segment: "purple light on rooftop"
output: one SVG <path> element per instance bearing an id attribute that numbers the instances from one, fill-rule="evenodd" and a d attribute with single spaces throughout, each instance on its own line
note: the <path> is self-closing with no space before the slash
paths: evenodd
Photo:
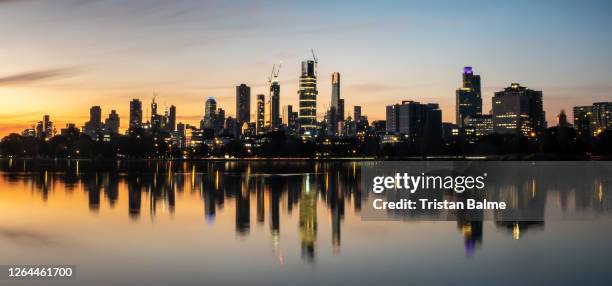
<path id="1" fill-rule="evenodd" d="M 469 67 L 464 67 L 464 74 L 471 74 L 469 75 L 473 74 L 472 67 L 471 67 L 467 66 Z"/>

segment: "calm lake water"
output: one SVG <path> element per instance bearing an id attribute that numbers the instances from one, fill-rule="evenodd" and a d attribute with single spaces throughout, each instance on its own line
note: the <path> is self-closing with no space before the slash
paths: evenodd
<path id="1" fill-rule="evenodd" d="M 538 191 L 539 207 L 546 213 L 544 221 L 538 222 L 385 221 L 362 221 L 361 162 L 308 162 L 304 161 L 240 162 L 158 162 L 154 161 L 98 163 L 79 161 L 36 162 L 13 160 L 0 160 L 0 265 L 19 264 L 60 264 L 76 266 L 76 279 L 68 281 L 0 281 L 2 285 L 98 285 L 259 284 L 378 284 L 383 283 L 418 284 L 492 284 L 609 285 L 612 275 L 612 177 L 596 178 L 585 187 L 562 184 L 543 184 L 517 182 L 515 193 Z M 581 219 L 566 220 L 553 219 L 566 213 L 585 214 Z"/>

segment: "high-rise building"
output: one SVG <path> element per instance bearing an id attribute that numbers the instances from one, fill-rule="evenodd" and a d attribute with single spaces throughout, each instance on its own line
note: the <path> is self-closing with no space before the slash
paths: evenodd
<path id="1" fill-rule="evenodd" d="M 231 117 L 227 117 L 225 123 L 225 128 L 226 132 L 233 136 L 235 138 L 237 138 L 239 136 L 239 132 L 237 124 L 236 119 L 235 119 Z"/>
<path id="2" fill-rule="evenodd" d="M 173 105 L 172 104 L 169 108 L 169 110 L 168 114 L 166 118 L 166 129 L 168 132 L 172 132 L 176 130 L 176 107 Z"/>
<path id="3" fill-rule="evenodd" d="M 175 140 L 174 144 L 179 148 L 185 148 L 186 146 L 186 126 L 184 123 L 180 122 L 176 125 L 176 132 L 174 133 L 177 140 Z"/>
<path id="4" fill-rule="evenodd" d="M 362 119 L 362 113 L 361 106 L 354 106 L 354 118 L 353 118 L 355 122 L 360 122 Z"/>
<path id="5" fill-rule="evenodd" d="M 283 123 L 286 127 L 289 133 L 294 134 L 297 132 L 298 124 L 298 112 L 294 112 L 293 110 L 293 106 L 291 105 L 286 105 L 288 106 L 284 106 L 282 119 Z"/>
<path id="6" fill-rule="evenodd" d="M 36 135 L 36 137 L 40 138 L 44 138 L 45 136 L 44 124 L 43 121 L 38 121 L 36 125 L 35 131 Z"/>
<path id="7" fill-rule="evenodd" d="M 340 73 L 336 72 L 335 71 L 332 75 L 332 90 L 331 107 L 335 108 L 336 112 L 336 117 L 338 122 L 344 121 L 344 99 L 341 98 L 340 87 L 341 89 L 340 82 Z"/>
<path id="8" fill-rule="evenodd" d="M 130 110 L 129 129 L 141 128 L 142 126 L 142 102 L 138 99 L 133 99 L 130 103 Z"/>
<path id="9" fill-rule="evenodd" d="M 560 127 L 568 127 L 569 125 L 568 120 L 567 122 L 567 117 L 566 113 L 564 109 L 562 109 L 557 117 L 557 126 Z"/>
<path id="10" fill-rule="evenodd" d="M 151 103 L 151 112 L 150 125 L 151 129 L 156 130 L 160 130 L 162 126 L 163 120 L 163 116 L 157 113 L 157 104 L 154 96 Z"/>
<path id="11" fill-rule="evenodd" d="M 493 127 L 495 133 L 509 133 L 520 134 L 530 137 L 534 137 L 541 131 L 546 128 L 545 113 L 543 109 L 542 91 L 537 91 L 526 88 L 517 83 L 512 83 L 510 87 L 505 88 L 503 91 L 495 92 L 492 105 Z"/>
<path id="12" fill-rule="evenodd" d="M 53 123 L 50 119 L 50 116 L 48 115 L 44 115 L 43 120 L 44 137 L 45 139 L 49 139 L 54 136 L 53 135 L 54 131 L 53 127 Z"/>
<path id="13" fill-rule="evenodd" d="M 480 76 L 473 73 L 472 67 L 465 67 L 462 75 L 463 79 L 461 88 L 456 91 L 456 123 L 460 128 L 464 127 L 466 118 L 482 114 L 481 82 Z"/>
<path id="14" fill-rule="evenodd" d="M 579 135 L 586 136 L 595 136 L 607 129 L 612 129 L 612 102 L 599 102 L 589 106 L 577 106 L 573 108 L 574 125 Z"/>
<path id="15" fill-rule="evenodd" d="M 217 106 L 215 99 L 213 97 L 209 97 L 206 102 L 205 104 L 205 108 L 204 117 L 201 124 L 201 129 L 214 129 L 214 124 Z"/>
<path id="16" fill-rule="evenodd" d="M 92 139 L 97 140 L 99 135 L 101 135 L 102 128 L 101 113 L 102 115 L 101 107 L 99 106 L 94 106 L 90 108 L 90 118 L 88 122 L 86 122 L 83 128 L 83 132 L 92 138 Z"/>
<path id="17" fill-rule="evenodd" d="M 337 112 L 338 121 L 340 122 L 344 122 L 345 118 L 344 116 L 345 112 L 345 107 L 344 102 L 345 102 L 343 98 L 339 99 L 339 100 Z"/>
<path id="18" fill-rule="evenodd" d="M 316 70 L 315 61 L 311 60 L 305 60 L 307 61 L 302 61 L 301 72 L 299 83 L 299 88 L 298 92 L 299 98 L 299 121 L 301 134 L 312 134 L 317 128 L 317 97 L 318 93 L 317 86 Z"/>
<path id="19" fill-rule="evenodd" d="M 593 112 L 592 111 L 592 106 L 574 106 L 573 111 L 574 127 L 579 135 L 584 136 L 592 136 L 591 125 L 591 120 Z"/>
<path id="20" fill-rule="evenodd" d="M 386 128 L 387 132 L 394 133 L 399 133 L 399 104 L 394 104 L 396 105 L 392 105 L 386 106 Z"/>
<path id="21" fill-rule="evenodd" d="M 386 111 L 386 124 L 387 132 L 404 135 L 411 143 L 417 143 L 425 145 L 429 144 L 433 146 L 441 142 L 442 134 L 442 112 L 437 104 L 432 103 L 424 104 L 412 101 L 404 101 L 400 104 L 387 106 Z"/>
<path id="22" fill-rule="evenodd" d="M 340 98 L 340 73 L 334 72 L 331 77 L 332 85 L 331 105 L 327 115 L 327 129 L 329 135 L 336 135 L 338 132 L 338 123 L 344 120 L 344 100 Z"/>
<path id="23" fill-rule="evenodd" d="M 333 136 L 337 135 L 338 131 L 338 123 L 337 119 L 336 108 L 332 107 L 330 107 L 327 112 L 325 118 L 326 127 L 327 135 L 332 136 Z"/>
<path id="24" fill-rule="evenodd" d="M 240 84 L 242 85 L 236 86 L 236 120 L 240 126 L 246 122 L 250 122 L 250 98 L 251 94 L 250 87 L 245 84 Z"/>
<path id="25" fill-rule="evenodd" d="M 276 77 L 272 81 L 270 87 L 270 129 L 274 130 L 279 128 L 281 124 L 280 109 L 280 86 Z"/>
<path id="26" fill-rule="evenodd" d="M 258 94 L 257 97 L 257 103 L 256 124 L 256 130 L 257 134 L 263 134 L 265 129 L 265 95 L 263 94 Z"/>
<path id="27" fill-rule="evenodd" d="M 287 126 L 289 122 L 289 118 L 290 114 L 292 111 L 292 105 L 284 105 L 282 109 L 282 116 L 281 114 L 282 120 L 282 124 L 286 126 Z"/>
<path id="28" fill-rule="evenodd" d="M 117 134 L 119 133 L 120 123 L 120 118 L 116 111 L 117 110 L 111 110 L 111 112 L 108 117 L 105 121 L 104 128 L 106 132 L 104 133 L 109 134 Z"/>
<path id="29" fill-rule="evenodd" d="M 605 130 L 612 129 L 612 102 L 598 102 L 593 104 L 593 114 L 594 120 L 591 122 L 594 122 L 593 130 L 595 135 L 597 135 Z"/>
<path id="30" fill-rule="evenodd" d="M 216 113 L 214 117 L 214 120 L 213 124 L 215 135 L 219 135 L 223 133 L 224 128 L 225 124 L 225 113 L 224 109 L 220 108 L 219 108 Z"/>

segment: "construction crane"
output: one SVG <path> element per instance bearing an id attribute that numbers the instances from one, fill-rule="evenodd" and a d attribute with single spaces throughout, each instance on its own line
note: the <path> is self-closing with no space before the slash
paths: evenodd
<path id="1" fill-rule="evenodd" d="M 317 76 L 318 62 L 318 58 L 317 58 L 315 53 L 313 49 L 311 49 L 312 57 L 313 55 L 314 65 L 314 72 L 315 76 Z"/>
<path id="2" fill-rule="evenodd" d="M 282 67 L 282 62 L 278 64 L 278 66 L 275 64 L 273 65 L 271 73 L 269 77 L 268 76 L 268 81 L 270 84 L 274 81 L 277 82 L 280 71 L 281 65 Z"/>

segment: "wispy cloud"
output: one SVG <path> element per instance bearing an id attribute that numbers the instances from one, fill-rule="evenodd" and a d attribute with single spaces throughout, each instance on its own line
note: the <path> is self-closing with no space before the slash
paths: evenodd
<path id="1" fill-rule="evenodd" d="M 366 93 L 372 93 L 383 92 L 393 90 L 400 88 L 399 86 L 390 85 L 377 83 L 363 83 L 361 84 L 352 84 L 348 86 L 347 87 L 348 90 L 354 91 L 358 91 Z"/>
<path id="2" fill-rule="evenodd" d="M 30 71 L 11 75 L 0 77 L 0 86 L 25 85 L 36 83 L 44 81 L 62 78 L 74 75 L 78 71 L 73 68 L 61 68 L 59 69 L 50 69 Z"/>
<path id="3" fill-rule="evenodd" d="M 31 245 L 38 246 L 48 246 L 57 245 L 60 244 L 52 239 L 52 238 L 45 234 L 40 232 L 30 230 L 18 229 L 12 229 L 2 228 L 0 231 L 0 237 L 4 237 L 4 238 L 17 244 Z"/>

